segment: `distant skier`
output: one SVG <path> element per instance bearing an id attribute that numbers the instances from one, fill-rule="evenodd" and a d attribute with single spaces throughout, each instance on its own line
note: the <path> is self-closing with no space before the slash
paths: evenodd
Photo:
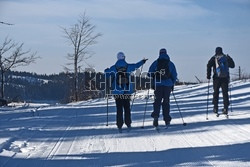
<path id="1" fill-rule="evenodd" d="M 213 87 L 214 91 L 213 96 L 213 103 L 214 107 L 213 112 L 217 114 L 218 114 L 218 106 L 219 95 L 219 91 L 220 87 L 222 90 L 223 98 L 224 108 L 222 112 L 227 115 L 228 113 L 229 100 L 228 93 L 228 86 L 230 79 L 229 68 L 234 68 L 235 66 L 235 64 L 233 60 L 229 55 L 225 55 L 221 47 L 217 47 L 215 50 L 215 55 L 208 61 L 207 68 L 207 79 L 210 80 L 211 78 L 211 69 L 213 66 L 213 74 L 214 72 L 213 79 Z"/>
<path id="2" fill-rule="evenodd" d="M 161 107 L 162 105 L 163 115 L 163 119 L 165 122 L 166 127 L 170 124 L 172 117 L 171 119 L 170 112 L 170 96 L 171 90 L 173 90 L 175 83 L 177 79 L 177 74 L 176 69 L 174 63 L 170 61 L 170 57 L 169 57 L 165 48 L 161 49 L 160 48 L 159 57 L 159 58 L 152 63 L 149 69 L 148 74 L 149 77 L 153 78 L 153 85 L 151 85 L 154 90 L 155 98 L 153 105 L 153 111 L 151 115 L 152 118 L 154 118 L 153 122 L 153 126 L 157 128 L 158 126 L 158 120 L 160 112 Z"/>
<path id="3" fill-rule="evenodd" d="M 134 86 L 132 82 L 131 81 L 131 72 L 135 71 L 137 69 L 144 64 L 147 60 L 148 59 L 144 59 L 135 64 L 128 64 L 125 60 L 125 56 L 123 52 L 119 52 L 117 55 L 117 61 L 114 65 L 109 68 L 105 69 L 106 77 L 111 77 L 111 94 L 115 96 L 114 97 L 116 102 L 117 115 L 116 116 L 116 123 L 120 133 L 121 131 L 122 133 L 122 127 L 124 123 L 123 116 L 123 108 L 125 112 L 125 123 L 127 126 L 129 131 L 131 127 L 131 122 L 130 99 L 131 94 L 134 93 Z"/>

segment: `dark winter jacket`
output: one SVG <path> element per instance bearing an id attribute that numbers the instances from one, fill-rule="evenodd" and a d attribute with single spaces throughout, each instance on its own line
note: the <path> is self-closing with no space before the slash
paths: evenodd
<path id="1" fill-rule="evenodd" d="M 155 86 L 172 86 L 170 87 L 174 86 L 175 83 L 177 79 L 177 74 L 176 69 L 174 63 L 170 61 L 170 56 L 169 58 L 168 54 L 161 54 L 159 57 L 159 59 L 165 59 L 169 60 L 169 69 L 171 76 L 169 79 L 163 79 L 159 82 L 157 82 L 156 81 Z M 155 60 L 151 65 L 148 72 L 148 76 L 152 78 L 154 78 L 154 74 L 157 70 L 157 60 Z"/>
<path id="2" fill-rule="evenodd" d="M 111 79 L 111 94 L 119 95 L 122 94 L 130 94 L 134 93 L 134 84 L 133 82 L 129 82 L 129 85 L 123 84 L 125 85 L 120 86 L 118 85 L 116 80 L 117 80 L 116 76 L 118 67 L 122 67 L 127 66 L 127 73 L 129 80 L 131 80 L 131 76 L 130 78 L 131 72 L 133 72 L 134 71 L 144 64 L 144 61 L 142 60 L 135 64 L 129 64 L 124 60 L 118 60 L 114 65 L 104 71 L 106 75 L 106 77 L 110 77 Z"/>
<path id="3" fill-rule="evenodd" d="M 213 79 L 214 79 L 218 78 L 216 74 L 216 67 L 215 56 L 217 55 L 215 55 L 208 61 L 207 68 L 207 79 L 211 79 L 211 68 L 213 68 Z M 235 66 L 235 64 L 233 60 L 229 55 L 225 55 L 227 59 L 228 63 L 228 67 L 230 68 L 234 68 Z"/>

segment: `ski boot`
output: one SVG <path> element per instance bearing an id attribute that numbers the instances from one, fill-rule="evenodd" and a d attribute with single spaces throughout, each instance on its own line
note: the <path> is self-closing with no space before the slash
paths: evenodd
<path id="1" fill-rule="evenodd" d="M 217 115 L 215 116 L 219 117 L 218 108 L 219 107 L 214 107 L 213 112 Z"/>
<path id="2" fill-rule="evenodd" d="M 165 121 L 165 126 L 167 127 L 165 127 L 167 130 L 170 124 L 170 121 Z"/>
<path id="3" fill-rule="evenodd" d="M 224 108 L 222 111 L 222 115 L 223 113 L 227 119 L 228 117 L 228 108 Z"/>
<path id="4" fill-rule="evenodd" d="M 153 125 L 156 131 L 157 130 L 159 132 L 158 122 L 158 118 L 154 118 L 153 123 Z"/>
<path id="5" fill-rule="evenodd" d="M 153 122 L 153 126 L 156 127 L 158 127 L 158 118 L 154 118 Z"/>

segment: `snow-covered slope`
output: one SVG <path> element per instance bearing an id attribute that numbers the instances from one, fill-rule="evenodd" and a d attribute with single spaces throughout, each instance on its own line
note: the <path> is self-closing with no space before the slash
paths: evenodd
<path id="1" fill-rule="evenodd" d="M 250 166 L 250 81 L 236 81 L 231 84 L 231 93 L 232 109 L 230 106 L 229 119 L 223 116 L 217 117 L 212 113 L 212 87 L 210 84 L 209 109 L 209 114 L 206 116 L 207 106 L 207 83 L 203 84 L 187 86 L 177 86 L 175 89 L 175 96 L 179 105 L 183 117 L 183 121 L 172 95 L 171 98 L 171 114 L 173 118 L 172 123 L 169 129 L 164 129 L 162 119 L 159 123 L 162 127 L 159 133 L 153 129 L 151 115 L 153 99 L 149 98 L 144 125 L 143 120 L 147 91 L 138 92 L 132 110 L 132 130 L 128 133 L 125 126 L 122 134 L 117 132 L 115 121 L 115 104 L 113 99 L 109 99 L 109 106 L 108 125 L 107 127 L 106 99 L 99 99 L 65 105 L 48 106 L 44 105 L 40 106 L 30 104 L 29 106 L 18 106 L 11 108 L 0 108 L 0 166 L 6 167 L 25 166 L 46 167 L 51 166 L 55 167 L 68 166 L 72 167 L 81 166 L 171 166 Z M 188 126 L 183 126 L 184 121 Z M 154 92 L 150 91 L 150 96 Z"/>

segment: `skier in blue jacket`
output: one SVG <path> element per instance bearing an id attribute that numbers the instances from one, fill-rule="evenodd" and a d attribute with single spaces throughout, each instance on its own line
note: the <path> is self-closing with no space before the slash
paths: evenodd
<path id="1" fill-rule="evenodd" d="M 117 55 L 117 61 L 114 65 L 109 68 L 105 69 L 105 71 L 106 77 L 110 77 L 111 79 L 111 94 L 115 96 L 114 97 L 116 102 L 117 115 L 116 116 L 116 123 L 120 133 L 124 123 L 123 116 L 123 108 L 125 112 L 125 123 L 130 130 L 131 126 L 131 122 L 130 99 L 131 94 L 134 93 L 134 85 L 131 81 L 131 73 L 137 69 L 144 64 L 147 60 L 148 59 L 144 59 L 135 64 L 128 64 L 125 60 L 125 56 L 123 52 L 119 52 Z"/>
<path id="2" fill-rule="evenodd" d="M 162 49 L 160 49 L 159 56 L 159 58 L 152 63 L 149 69 L 148 74 L 149 77 L 153 78 L 153 84 L 151 85 L 154 90 L 155 98 L 153 105 L 153 111 L 151 115 L 154 119 L 153 124 L 153 126 L 158 127 L 158 120 L 160 112 L 161 107 L 162 105 L 163 115 L 163 120 L 164 120 L 167 127 L 170 123 L 172 118 L 171 117 L 169 113 L 170 113 L 170 94 L 172 89 L 173 91 L 173 88 L 177 79 L 177 74 L 175 66 L 173 62 L 171 62 L 169 57 L 165 48 Z"/>

